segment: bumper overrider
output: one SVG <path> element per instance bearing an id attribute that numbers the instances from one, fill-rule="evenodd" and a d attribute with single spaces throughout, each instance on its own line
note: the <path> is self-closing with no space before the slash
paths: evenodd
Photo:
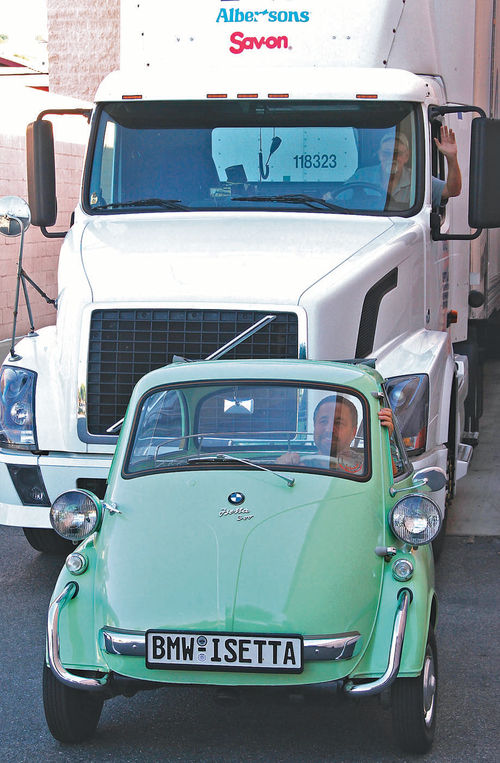
<path id="1" fill-rule="evenodd" d="M 67 686 L 88 691 L 110 693 L 112 680 L 124 678 L 117 676 L 110 672 L 94 677 L 79 675 L 64 668 L 60 658 L 59 627 L 59 616 L 62 610 L 78 593 L 78 583 L 69 581 L 49 607 L 47 627 L 47 652 L 49 665 L 56 678 Z M 343 684 L 343 691 L 350 696 L 367 696 L 379 693 L 388 688 L 397 677 L 399 671 L 406 627 L 408 609 L 411 602 L 411 592 L 407 589 L 402 589 L 398 595 L 388 659 L 387 668 L 380 678 L 359 683 L 349 680 Z M 338 661 L 352 658 L 358 652 L 361 645 L 361 636 L 357 631 L 329 637 L 304 638 L 304 661 Z M 124 656 L 146 656 L 146 633 L 137 631 L 122 631 L 108 626 L 100 631 L 100 647 L 108 654 Z M 129 679 L 130 683 L 148 683 Z"/>

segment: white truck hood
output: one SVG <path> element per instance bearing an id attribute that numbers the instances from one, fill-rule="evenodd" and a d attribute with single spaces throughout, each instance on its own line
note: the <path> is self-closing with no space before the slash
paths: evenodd
<path id="1" fill-rule="evenodd" d="M 163 301 L 176 302 L 228 302 L 255 304 L 275 304 L 278 294 L 280 304 L 297 304 L 304 291 L 352 255 L 392 227 L 392 222 L 386 218 L 286 213 L 263 213 L 238 213 L 172 213 L 143 216 L 125 215 L 98 218 L 86 224 L 81 241 L 82 260 L 95 302 Z"/>

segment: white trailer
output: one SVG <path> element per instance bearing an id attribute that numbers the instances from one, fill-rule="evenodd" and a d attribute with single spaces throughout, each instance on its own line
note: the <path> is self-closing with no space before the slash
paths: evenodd
<path id="1" fill-rule="evenodd" d="M 202 358 L 268 313 L 277 318 L 235 351 L 237 357 L 301 357 L 313 359 L 372 359 L 385 377 L 414 466 L 439 465 L 450 477 L 439 499 L 443 513 L 468 465 L 481 407 L 477 340 L 468 335 L 470 320 L 486 320 L 498 308 L 500 277 L 498 230 L 500 218 L 493 201 L 498 190 L 498 109 L 493 0 L 302 0 L 278 0 L 264 4 L 247 0 L 189 0 L 172 4 L 122 2 L 122 69 L 106 77 L 97 93 L 80 199 L 61 249 L 57 324 L 21 340 L 3 365 L 0 419 L 0 523 L 22 527 L 35 549 L 57 551 L 59 541 L 50 529 L 48 507 L 61 492 L 77 487 L 103 494 L 121 420 L 135 382 L 147 371 L 171 362 L 173 355 Z M 48 236 L 57 216 L 50 115 L 44 114 L 27 129 L 29 196 L 33 222 Z M 433 141 L 442 122 L 456 130 L 463 181 L 463 192 L 444 206 L 432 206 L 433 175 L 445 179 L 447 169 Z M 382 143 L 396 162 L 399 145 L 406 148 L 405 190 L 396 197 L 380 165 Z"/>

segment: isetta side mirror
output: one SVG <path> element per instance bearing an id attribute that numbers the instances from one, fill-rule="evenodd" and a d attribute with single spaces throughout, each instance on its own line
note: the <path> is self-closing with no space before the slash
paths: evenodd
<path id="1" fill-rule="evenodd" d="M 409 487 L 399 488 L 395 486 L 391 486 L 389 490 L 390 495 L 394 496 L 399 493 L 414 491 L 414 490 L 424 486 L 428 487 L 431 492 L 436 492 L 445 487 L 447 479 L 446 474 L 440 467 L 425 467 L 416 472 L 412 478 L 412 485 Z"/>
<path id="2" fill-rule="evenodd" d="M 414 487 L 417 487 L 425 485 L 429 488 L 432 493 L 441 490 L 446 484 L 446 474 L 443 469 L 436 467 L 427 467 L 421 469 L 414 474 L 412 480 Z"/>

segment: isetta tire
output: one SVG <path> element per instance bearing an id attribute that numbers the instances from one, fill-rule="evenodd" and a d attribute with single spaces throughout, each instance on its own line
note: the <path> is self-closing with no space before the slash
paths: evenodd
<path id="1" fill-rule="evenodd" d="M 52 555 L 66 556 L 75 548 L 75 544 L 71 540 L 66 540 L 60 536 L 52 529 L 28 528 L 22 528 L 25 536 L 29 543 L 35 550 Z"/>
<path id="2" fill-rule="evenodd" d="M 392 688 L 392 715 L 394 735 L 398 743 L 403 750 L 413 753 L 423 753 L 428 751 L 433 744 L 436 720 L 437 696 L 437 657 L 436 644 L 433 629 L 430 625 L 427 641 L 422 673 L 416 678 L 402 678 L 395 681 Z"/>
<path id="3" fill-rule="evenodd" d="M 84 690 L 70 688 L 57 680 L 48 666 L 44 665 L 43 676 L 43 696 L 45 716 L 50 732 L 55 739 L 67 743 L 77 743 L 82 742 L 92 737 L 97 727 L 101 713 L 104 701 L 103 697 Z"/>

